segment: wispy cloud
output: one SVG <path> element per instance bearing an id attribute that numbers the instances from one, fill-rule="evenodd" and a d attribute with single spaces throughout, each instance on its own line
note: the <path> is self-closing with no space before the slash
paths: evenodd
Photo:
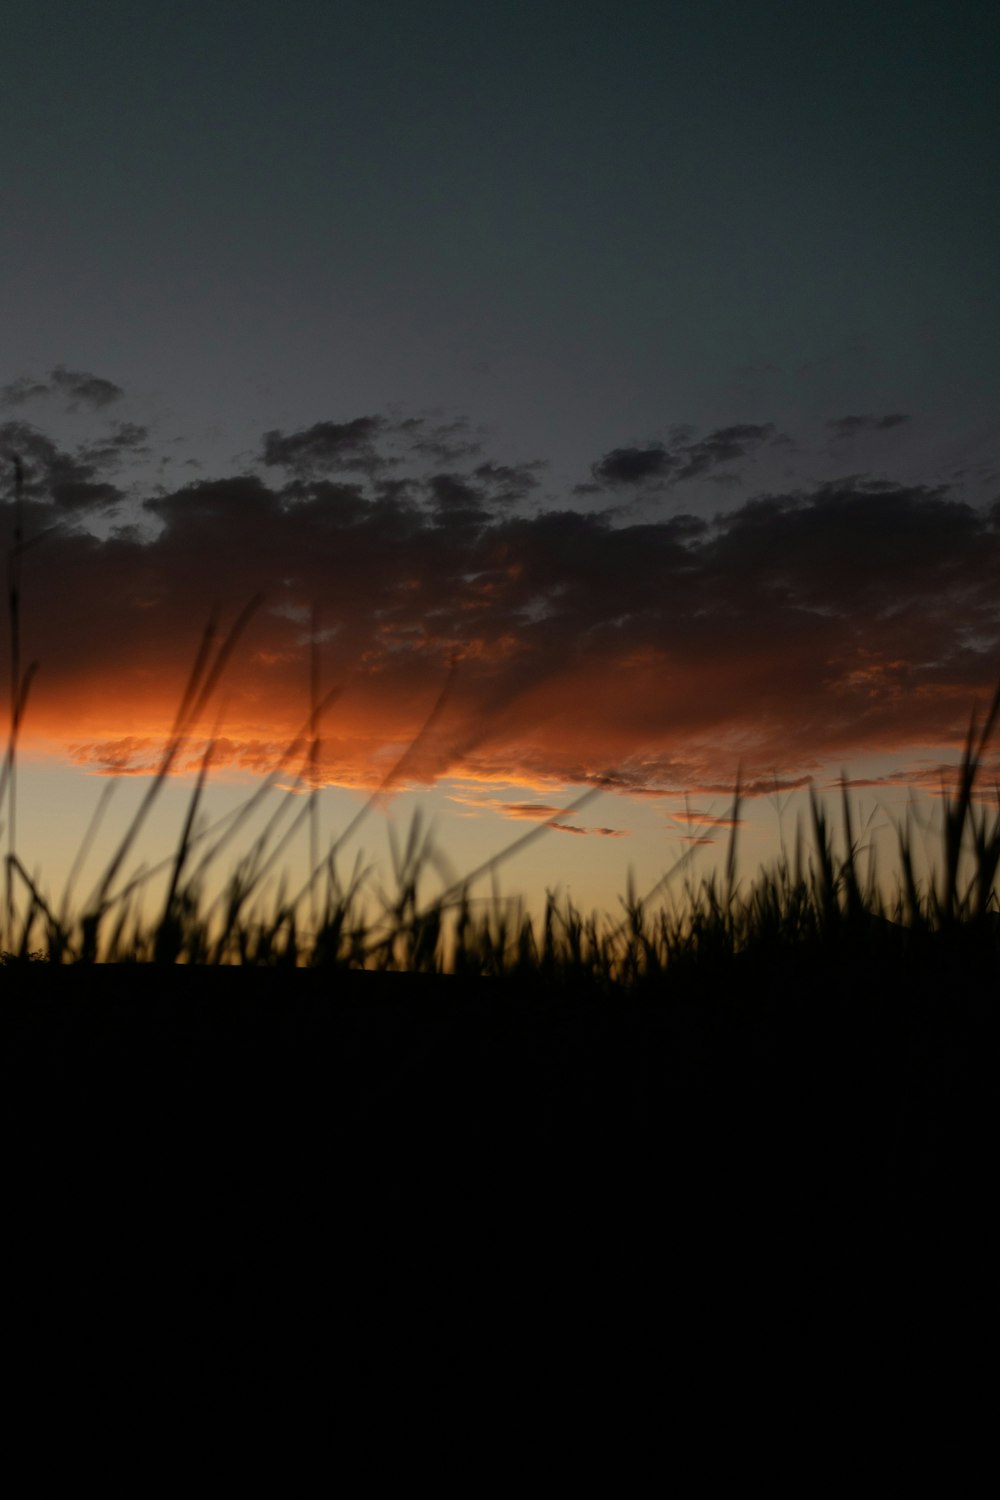
<path id="1" fill-rule="evenodd" d="M 627 830 L 623 830 L 603 827 L 584 826 L 560 823 L 551 824 L 553 831 L 585 836 L 592 835 L 603 837 L 619 838 L 628 836 Z"/>
<path id="2" fill-rule="evenodd" d="M 492 813 L 507 819 L 543 822 L 551 822 L 554 830 L 577 834 L 604 837 L 629 837 L 629 830 L 565 823 L 558 820 L 564 816 L 564 809 L 557 804 L 532 802 L 507 802 L 482 795 L 452 793 L 448 800 L 463 806 Z"/>
<path id="3" fill-rule="evenodd" d="M 738 424 L 716 430 L 698 441 L 690 441 L 690 428 L 676 429 L 670 446 L 658 441 L 644 446 L 621 447 L 610 450 L 592 466 L 592 476 L 599 485 L 640 487 L 673 485 L 709 475 L 717 479 L 716 470 L 752 456 L 762 445 L 782 440 L 773 423 L 763 424 Z"/>
<path id="4" fill-rule="evenodd" d="M 865 432 L 878 432 L 887 431 L 907 423 L 912 419 L 907 414 L 893 413 L 877 417 L 872 415 L 848 415 L 828 421 L 827 426 L 832 432 L 835 439 L 842 440 L 851 438 Z"/>
<path id="5" fill-rule="evenodd" d="M 386 468 L 390 461 L 377 453 L 375 442 L 386 426 L 383 418 L 373 415 L 359 417 L 346 422 L 323 421 L 292 433 L 285 433 L 278 429 L 265 432 L 262 445 L 262 462 L 269 467 L 279 466 L 306 475 L 345 470 L 373 471 Z"/>
<path id="6" fill-rule="evenodd" d="M 0 387 L 0 407 L 13 407 L 36 401 L 55 398 L 61 399 L 66 411 L 99 410 L 120 399 L 124 393 L 121 387 L 111 381 L 84 371 L 73 371 L 60 364 L 52 370 L 47 378 L 21 377 Z"/>

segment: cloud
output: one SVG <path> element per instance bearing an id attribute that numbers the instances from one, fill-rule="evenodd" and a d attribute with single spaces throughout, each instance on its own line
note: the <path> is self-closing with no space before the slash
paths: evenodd
<path id="1" fill-rule="evenodd" d="M 690 809 L 685 809 L 674 814 L 674 821 L 682 821 L 688 825 L 702 824 L 714 827 L 730 827 L 742 825 L 742 819 L 724 815 L 715 815 L 709 812 Z"/>
<path id="2" fill-rule="evenodd" d="M 107 445 L 82 446 L 74 452 L 62 448 L 32 425 L 15 421 L 0 424 L 0 453 L 9 459 L 20 459 L 24 479 L 23 492 L 25 499 L 64 513 L 112 510 L 122 498 L 122 491 L 105 476 L 105 471 L 117 467 L 123 453 L 134 446 L 133 435 L 144 429 L 127 428 L 123 439 L 121 429 L 111 435 Z M 13 492 L 13 473 L 7 472 L 0 477 L 0 494 Z"/>
<path id="3" fill-rule="evenodd" d="M 619 447 L 608 452 L 592 466 L 592 472 L 597 482 L 614 485 L 629 484 L 641 484 L 650 480 L 665 480 L 676 466 L 676 460 L 661 443 L 657 443 L 644 447 Z"/>
<path id="4" fill-rule="evenodd" d="M 52 370 L 47 380 L 37 380 L 32 377 L 20 377 L 0 388 L 0 407 L 18 406 L 30 401 L 59 396 L 67 402 L 66 410 L 73 412 L 80 409 L 99 410 L 124 396 L 122 388 L 107 379 L 82 371 L 72 371 L 59 364 Z"/>
<path id="5" fill-rule="evenodd" d="M 427 483 L 435 510 L 440 514 L 448 515 L 456 519 L 463 516 L 478 519 L 482 508 L 480 492 L 459 475 L 443 473 L 431 476 Z"/>
<path id="6" fill-rule="evenodd" d="M 551 823 L 553 830 L 580 835 L 591 835 L 605 837 L 628 837 L 628 830 L 565 823 L 558 821 L 564 814 L 564 809 L 559 805 L 534 802 L 500 802 L 488 797 L 466 795 L 450 796 L 451 801 L 498 814 L 508 819 Z"/>
<path id="7" fill-rule="evenodd" d="M 676 453 L 682 462 L 675 475 L 675 482 L 697 477 L 720 465 L 733 462 L 751 455 L 763 444 L 776 437 L 776 427 L 772 424 L 740 424 L 717 430 L 701 441 L 681 446 Z"/>
<path id="8" fill-rule="evenodd" d="M 70 411 L 82 406 L 94 409 L 100 409 L 121 398 L 124 393 L 121 387 L 108 380 L 86 372 L 72 371 L 60 365 L 53 370 L 50 377 L 54 387 L 71 399 Z"/>
<path id="9" fill-rule="evenodd" d="M 787 441 L 777 434 L 774 424 L 738 424 L 716 430 L 697 442 L 688 441 L 692 431 L 687 427 L 673 428 L 671 448 L 661 443 L 613 449 L 592 465 L 592 476 L 600 485 L 633 486 L 675 484 L 704 476 L 717 468 L 751 456 L 764 444 L 776 444 Z M 731 480 L 735 476 L 712 476 Z"/>
<path id="10" fill-rule="evenodd" d="M 413 452 L 441 463 L 451 463 L 481 454 L 482 449 L 482 435 L 473 431 L 465 418 L 446 422 L 435 422 L 425 418 L 408 418 L 398 424 L 397 431 L 408 439 Z"/>
<path id="11" fill-rule="evenodd" d="M 851 415 L 829 420 L 826 425 L 832 432 L 836 440 L 848 439 L 866 431 L 886 431 L 911 421 L 911 417 L 902 413 L 894 413 L 878 417 L 870 415 Z"/>
<path id="12" fill-rule="evenodd" d="M 71 760 L 90 769 L 97 774 L 114 775 L 140 775 L 155 772 L 162 758 L 162 747 L 151 737 L 125 736 L 118 739 L 100 742 L 72 743 L 66 747 Z"/>
<path id="13" fill-rule="evenodd" d="M 558 806 L 532 803 L 502 803 L 496 805 L 497 810 L 502 812 L 506 817 L 514 819 L 536 819 L 544 821 L 559 816 L 562 810 Z"/>
<path id="14" fill-rule="evenodd" d="M 401 481 L 407 495 L 424 494 L 439 519 L 454 524 L 478 524 L 496 507 L 511 506 L 529 494 L 539 483 L 535 472 L 541 465 L 534 463 L 514 466 L 482 463 L 469 474 L 449 472 L 430 474 L 418 482 Z"/>
<path id="15" fill-rule="evenodd" d="M 628 836 L 627 831 L 603 827 L 597 827 L 558 823 L 552 823 L 553 831 L 579 835 L 592 835 L 615 838 Z"/>
<path id="16" fill-rule="evenodd" d="M 343 470 L 373 471 L 386 466 L 387 460 L 378 456 L 374 444 L 386 425 L 384 419 L 377 416 L 364 416 L 345 422 L 322 421 L 289 434 L 277 429 L 265 432 L 262 442 L 262 461 L 267 467 L 280 466 L 298 473 L 309 474 Z"/>
<path id="17" fill-rule="evenodd" d="M 911 791 L 919 788 L 932 797 L 954 796 L 961 771 L 956 763 L 932 762 L 923 759 L 910 762 L 899 768 L 881 775 L 862 776 L 840 775 L 829 782 L 823 789 L 839 791 L 844 788 L 865 789 L 904 789 Z M 984 754 L 978 787 L 973 792 L 973 799 L 995 810 L 997 803 L 996 787 L 1000 771 L 1000 756 L 995 747 L 991 753 L 988 749 Z"/>
<path id="18" fill-rule="evenodd" d="M 46 397 L 52 393 L 51 384 L 28 377 L 20 377 L 0 387 L 0 407 L 12 407 L 21 405 L 33 400 Z"/>
<path id="19" fill-rule="evenodd" d="M 485 462 L 477 466 L 473 472 L 475 479 L 487 489 L 494 503 L 507 504 L 524 498 L 539 485 L 538 472 L 546 466 L 543 461 L 536 460 L 529 463 L 510 465 Z"/>
<path id="20" fill-rule="evenodd" d="M 344 433 L 380 461 L 352 474 L 308 473 L 295 454 L 336 452 L 342 439 L 311 438 L 290 450 L 293 462 L 250 474 L 199 480 L 147 499 L 144 514 L 160 523 L 154 537 L 124 524 L 100 539 L 80 525 L 61 525 L 23 558 L 24 652 L 41 663 L 25 731 L 97 768 L 127 763 L 168 731 L 204 623 L 214 609 L 224 625 L 259 590 L 266 597 L 226 671 L 220 768 L 261 769 L 273 763 L 308 715 L 312 608 L 319 610 L 322 682 L 344 688 L 323 729 L 320 769 L 325 779 L 356 786 L 376 784 L 420 735 L 405 774 L 415 784 L 450 774 L 550 790 L 506 804 L 507 817 L 550 817 L 566 787 L 589 785 L 633 795 L 730 794 L 740 764 L 747 795 L 766 795 L 875 749 L 913 758 L 914 747 L 960 744 L 973 697 L 990 693 L 1000 664 L 1000 510 L 977 511 L 940 486 L 903 485 L 868 476 L 758 496 L 711 520 L 684 514 L 632 523 L 614 512 L 551 508 L 528 515 L 497 498 L 516 488 L 519 469 L 481 460 L 428 474 L 426 453 L 400 459 L 388 477 L 380 462 L 385 444 L 407 444 L 399 424 L 364 418 L 291 434 Z M 30 536 L 117 493 L 108 467 L 147 436 L 120 428 L 71 453 L 26 423 L 7 423 L 0 438 L 23 453 L 28 479 L 26 526 Z M 767 427 L 739 426 L 677 447 L 702 451 L 709 468 L 770 439 Z M 426 728 L 454 663 L 454 680 L 443 706 Z"/>
<path id="21" fill-rule="evenodd" d="M 129 422 L 113 424 L 109 432 L 90 443 L 81 445 L 77 452 L 78 458 L 92 464 L 96 467 L 111 468 L 117 467 L 124 459 L 148 456 L 150 450 L 147 444 L 149 433 L 147 427 Z"/>
<path id="22" fill-rule="evenodd" d="M 447 508 L 453 503 L 448 492 L 463 489 L 462 510 L 486 500 L 496 504 L 510 504 L 522 498 L 539 485 L 538 471 L 546 466 L 539 460 L 514 465 L 485 461 L 460 474 L 449 466 L 481 456 L 481 439 L 464 420 L 441 423 L 423 417 L 394 420 L 372 413 L 343 422 L 325 421 L 288 433 L 276 428 L 263 434 L 260 457 L 264 469 L 283 468 L 302 481 L 336 473 L 362 474 L 392 485 L 388 475 L 406 461 L 413 472 L 403 483 L 410 491 L 417 482 L 431 487 L 433 502 Z M 427 463 L 450 465 L 436 476 L 426 474 Z"/>

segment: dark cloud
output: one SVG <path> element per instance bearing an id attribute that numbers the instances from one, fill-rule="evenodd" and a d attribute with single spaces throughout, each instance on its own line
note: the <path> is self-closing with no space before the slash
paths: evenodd
<path id="1" fill-rule="evenodd" d="M 47 383 L 35 380 L 29 377 L 21 377 L 0 387 L 0 406 L 5 407 L 19 406 L 29 401 L 51 395 L 52 387 Z"/>
<path id="2" fill-rule="evenodd" d="M 421 482 L 435 512 L 449 517 L 454 522 L 478 523 L 496 507 L 510 506 L 522 499 L 538 485 L 536 472 L 542 465 L 535 463 L 514 466 L 483 462 L 469 474 L 447 472 L 429 475 Z M 415 490 L 412 482 L 405 481 L 409 494 Z"/>
<path id="3" fill-rule="evenodd" d="M 398 423 L 397 431 L 408 439 L 411 451 L 440 463 L 451 463 L 479 455 L 482 450 L 482 435 L 473 430 L 465 419 L 458 419 L 448 422 L 435 422 L 427 418 L 410 418 Z"/>
<path id="4" fill-rule="evenodd" d="M 642 447 L 619 447 L 608 452 L 592 466 L 592 475 L 601 484 L 620 485 L 624 484 L 635 485 L 649 481 L 666 479 L 676 466 L 676 461 L 662 444 L 657 443 Z"/>
<path id="5" fill-rule="evenodd" d="M 426 483 L 434 510 L 441 523 L 455 525 L 464 524 L 479 525 L 483 515 L 482 497 L 480 491 L 457 474 L 442 473 L 431 476 Z"/>
<path id="6" fill-rule="evenodd" d="M 828 421 L 827 426 L 833 433 L 835 440 L 847 439 L 866 431 L 886 431 L 912 420 L 907 414 L 893 413 L 878 417 L 871 415 L 850 415 Z"/>
<path id="7" fill-rule="evenodd" d="M 546 467 L 543 461 L 536 460 L 529 463 L 509 465 L 486 462 L 479 465 L 473 471 L 474 478 L 486 488 L 492 501 L 499 504 L 509 504 L 524 498 L 540 485 L 538 472 Z"/>
<path id="8" fill-rule="evenodd" d="M 149 436 L 148 429 L 138 424 L 123 422 L 114 425 L 106 435 L 90 443 L 82 445 L 77 451 L 77 456 L 81 460 L 103 468 L 113 468 L 130 458 L 148 457 L 150 452 L 147 441 Z"/>
<path id="9" fill-rule="evenodd" d="M 674 482 L 697 477 L 720 465 L 731 463 L 751 455 L 762 445 L 777 436 L 774 424 L 739 424 L 718 430 L 696 443 L 687 444 L 679 448 L 676 455 L 680 465 L 674 476 Z"/>
<path id="10" fill-rule="evenodd" d="M 444 772 L 516 781 L 525 791 L 507 815 L 539 817 L 555 805 L 558 785 L 588 784 L 633 794 L 726 793 L 742 760 L 747 791 L 765 795 L 866 750 L 959 742 L 974 694 L 987 694 L 1000 667 L 1000 509 L 977 511 L 941 487 L 905 485 L 861 475 L 811 489 L 761 495 L 710 521 L 687 514 L 632 523 L 609 511 L 548 510 L 528 515 L 497 502 L 522 472 L 497 463 L 428 474 L 417 468 L 340 477 L 296 471 L 196 481 L 145 502 L 160 528 L 152 539 L 122 526 L 103 539 L 65 526 L 24 557 L 25 649 L 42 664 L 30 721 L 59 742 L 93 747 L 94 764 L 115 765 L 121 741 L 145 742 L 170 723 L 202 623 L 215 605 L 228 619 L 258 590 L 267 595 L 227 673 L 226 755 L 235 765 L 255 764 L 301 724 L 307 705 L 311 608 L 321 613 L 324 680 L 346 686 L 324 735 L 323 770 L 330 779 L 370 782 L 416 735 L 457 661 L 448 703 L 407 770 L 418 781 Z M 116 492 L 105 470 L 23 423 L 7 423 L 0 440 L 25 459 L 33 535 L 78 506 L 106 503 Z M 767 427 L 741 426 L 681 444 L 719 465 L 769 439 Z M 116 430 L 125 448 L 145 438 Z"/>
<path id="11" fill-rule="evenodd" d="M 52 370 L 47 380 L 37 380 L 31 377 L 21 377 L 0 388 L 0 406 L 13 407 L 38 399 L 58 396 L 67 401 L 67 410 L 74 411 L 84 408 L 98 410 L 121 398 L 124 393 L 121 387 L 106 379 L 87 372 L 69 370 L 61 365 Z"/>
<path id="12" fill-rule="evenodd" d="M 64 466 L 56 465 L 49 475 L 49 492 L 54 505 L 64 511 L 112 510 L 122 498 L 122 492 L 113 484 L 107 481 L 97 481 L 87 477 L 87 469 L 70 463 Z"/>
<path id="13" fill-rule="evenodd" d="M 387 424 L 379 416 L 364 416 L 342 423 L 323 421 L 289 434 L 276 429 L 264 434 L 262 445 L 262 461 L 267 466 L 280 466 L 301 473 L 347 470 L 371 471 L 385 467 L 387 461 L 378 455 L 374 443 Z"/>
<path id="14" fill-rule="evenodd" d="M 121 387 L 108 380 L 86 372 L 69 370 L 60 365 L 53 370 L 50 377 L 54 387 L 71 400 L 70 411 L 82 406 L 94 409 L 100 409 L 121 398 L 124 393 Z"/>
<path id="15" fill-rule="evenodd" d="M 107 510 L 114 507 L 122 497 L 122 491 L 102 475 L 102 470 L 116 466 L 121 450 L 112 443 L 110 461 L 97 461 L 92 448 L 82 447 L 75 453 L 62 449 L 46 435 L 26 422 L 8 422 L 0 425 L 0 452 L 10 459 L 21 459 L 24 477 L 23 494 L 28 501 L 51 507 L 60 512 Z M 0 493 L 11 494 L 13 490 L 13 473 L 9 469 L 0 480 Z"/>
<path id="16" fill-rule="evenodd" d="M 26 466 L 48 464 L 60 451 L 49 437 L 30 424 L 18 421 L 10 421 L 0 425 L 0 451 L 8 460 L 18 456 Z"/>
<path id="17" fill-rule="evenodd" d="M 328 480 L 314 480 L 310 481 L 294 480 L 284 487 L 281 493 L 284 501 L 290 505 L 297 502 L 319 504 L 326 514 L 336 517 L 337 525 L 349 527 L 363 520 L 368 515 L 370 502 L 361 486 L 353 484 Z M 394 498 L 401 500 L 410 486 L 404 483 L 398 486 L 379 486 L 388 493 L 384 497 L 391 502 Z"/>
<path id="18" fill-rule="evenodd" d="M 592 466 L 592 476 L 603 486 L 675 484 L 703 476 L 719 467 L 752 456 L 764 443 L 778 443 L 780 439 L 773 424 L 739 424 L 716 430 L 697 442 L 688 441 L 692 431 L 686 427 L 672 429 L 672 447 L 656 443 L 641 447 L 614 448 Z"/>

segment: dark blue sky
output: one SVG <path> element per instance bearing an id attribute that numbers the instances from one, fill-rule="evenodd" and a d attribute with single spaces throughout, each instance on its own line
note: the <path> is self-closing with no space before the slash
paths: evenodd
<path id="1" fill-rule="evenodd" d="M 0 229 L 4 381 L 61 365 L 97 372 L 125 388 L 133 415 L 217 466 L 250 449 L 266 426 L 288 429 L 375 412 L 437 408 L 488 426 L 500 457 L 549 460 L 553 490 L 584 480 L 599 454 L 669 436 L 672 424 L 775 423 L 802 451 L 777 453 L 745 484 L 830 477 L 853 468 L 929 483 L 982 463 L 975 500 L 987 499 L 998 442 L 1000 139 L 996 85 L 1000 13 L 994 3 L 712 3 L 471 3 L 320 0 L 173 0 L 167 5 L 6 0 L 3 28 L 3 213 Z M 909 414 L 905 436 L 860 430 L 849 458 L 824 424 L 844 415 Z"/>

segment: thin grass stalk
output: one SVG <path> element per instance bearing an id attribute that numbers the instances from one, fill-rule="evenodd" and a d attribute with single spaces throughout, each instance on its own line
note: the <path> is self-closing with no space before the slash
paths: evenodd
<path id="1" fill-rule="evenodd" d="M 83 837 L 76 853 L 65 883 L 59 905 L 61 923 L 66 927 L 69 921 L 70 905 L 77 881 L 100 828 L 108 807 L 116 789 L 116 782 L 110 780 L 102 790 Z"/>
<path id="2" fill-rule="evenodd" d="M 944 885 L 939 905 L 939 920 L 949 925 L 960 918 L 962 905 L 958 888 L 958 875 L 966 824 L 970 817 L 974 786 L 1000 710 L 1000 682 L 998 682 L 981 729 L 977 736 L 976 711 L 972 712 L 961 763 L 957 794 L 953 802 L 949 799 L 943 787 L 945 855 Z"/>
<path id="3" fill-rule="evenodd" d="M 16 873 L 25 885 L 30 897 L 30 910 L 44 917 L 49 926 L 49 946 L 51 952 L 53 936 L 59 949 L 70 943 L 62 925 L 41 893 L 36 880 L 30 876 L 17 855 L 8 855 L 8 868 L 12 877 Z"/>
<path id="4" fill-rule="evenodd" d="M 10 633 L 10 719 L 7 786 L 8 800 L 7 840 L 8 844 L 8 860 L 6 868 L 6 902 L 8 930 L 13 937 L 14 912 L 13 862 L 16 856 L 17 772 L 17 746 L 20 721 L 21 688 L 20 641 L 20 568 L 23 533 L 23 466 L 19 456 L 13 458 L 15 482 L 15 499 L 13 545 L 8 555 L 8 602 Z"/>
<path id="5" fill-rule="evenodd" d="M 209 827 L 194 843 L 211 836 L 227 825 L 218 840 L 202 857 L 196 871 L 196 877 L 200 879 L 253 814 L 301 749 L 312 729 L 315 719 L 312 713 L 296 735 L 288 744 L 274 767 L 243 804 Z M 325 694 L 318 706 L 320 716 L 342 695 L 344 685 L 339 685 Z"/>
<path id="6" fill-rule="evenodd" d="M 310 803 L 309 834 L 309 870 L 316 869 L 319 863 L 319 840 L 318 799 L 315 795 L 318 787 L 318 772 L 321 748 L 319 714 L 320 680 L 320 663 L 319 612 L 318 605 L 314 602 L 312 610 L 309 661 L 309 696 L 310 712 L 313 731 L 310 747 L 309 773 L 311 790 L 313 794 Z M 310 920 L 312 931 L 316 930 L 318 914 L 318 892 L 314 884 L 310 891 Z"/>
<path id="7" fill-rule="evenodd" d="M 198 808 L 217 741 L 214 736 L 208 741 L 188 807 L 175 857 L 161 918 L 156 931 L 154 950 L 159 961 L 173 961 L 176 955 L 180 934 L 180 926 L 175 909 L 180 878 L 190 850 L 190 843 Z"/>
<path id="8" fill-rule="evenodd" d="M 118 848 L 109 863 L 89 904 L 98 914 L 102 912 L 111 886 L 140 831 L 171 770 L 191 727 L 200 716 L 239 638 L 262 601 L 259 594 L 244 607 L 217 651 L 214 661 L 210 660 L 215 637 L 215 624 L 211 620 L 203 636 L 172 732 L 159 767 Z"/>

